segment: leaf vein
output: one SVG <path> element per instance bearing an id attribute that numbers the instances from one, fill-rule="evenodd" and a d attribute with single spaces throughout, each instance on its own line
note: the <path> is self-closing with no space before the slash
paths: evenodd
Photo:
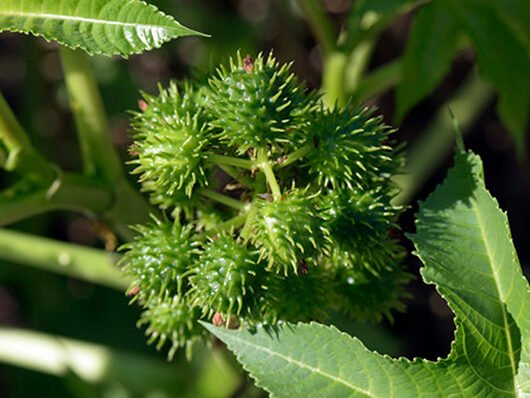
<path id="1" fill-rule="evenodd" d="M 349 389 L 365 396 L 375 398 L 370 392 L 357 387 L 354 385 L 319 368 L 314 367 L 277 352 L 256 344 L 251 343 L 243 339 L 234 336 L 231 338 L 241 344 L 263 352 L 273 357 L 279 358 L 290 364 L 296 365 L 301 368 L 320 375 L 325 378 L 326 378 L 343 385 Z"/>

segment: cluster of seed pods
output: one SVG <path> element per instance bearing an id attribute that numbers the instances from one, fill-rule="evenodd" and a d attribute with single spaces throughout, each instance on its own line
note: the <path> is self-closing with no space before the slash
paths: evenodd
<path id="1" fill-rule="evenodd" d="M 326 319 L 333 312 L 344 312 L 357 319 L 378 319 L 402 308 L 403 286 L 410 278 L 402 269 L 403 250 L 391 235 L 397 229 L 396 220 L 402 210 L 390 203 L 397 192 L 390 179 L 401 167 L 401 156 L 388 144 L 392 132 L 371 110 L 352 106 L 326 108 L 316 93 L 306 89 L 290 71 L 290 64 L 281 65 L 273 56 L 238 57 L 221 66 L 206 84 L 172 83 L 155 96 L 145 94 L 133 123 L 132 165 L 144 190 L 163 215 L 153 215 L 153 223 L 134 227 L 139 234 L 134 241 L 123 246 L 123 267 L 133 280 L 130 291 L 144 310 L 140 323 L 147 325 L 147 332 L 160 348 L 167 341 L 171 343 L 170 356 L 179 347 L 190 347 L 192 342 L 206 335 L 198 320 L 205 320 L 231 327 Z"/>

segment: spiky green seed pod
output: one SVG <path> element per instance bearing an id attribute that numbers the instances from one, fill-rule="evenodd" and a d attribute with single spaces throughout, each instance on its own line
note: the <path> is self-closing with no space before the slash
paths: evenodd
<path id="1" fill-rule="evenodd" d="M 256 302 L 255 307 L 258 311 L 255 317 L 259 322 L 274 324 L 280 321 L 297 322 L 305 322 L 313 320 L 321 320 L 326 318 L 327 311 L 331 305 L 329 298 L 333 296 L 333 281 L 328 270 L 319 266 L 310 268 L 305 273 L 293 274 L 286 277 L 273 273 L 268 273 L 259 296 L 255 298 Z"/>
<path id="2" fill-rule="evenodd" d="M 376 274 L 401 255 L 403 249 L 389 235 L 391 230 L 398 228 L 396 221 L 397 216 L 401 213 L 402 207 L 390 205 L 390 196 L 383 193 L 381 189 L 363 192 L 358 190 L 338 190 L 330 191 L 323 199 L 324 216 L 326 220 L 326 226 L 333 242 L 332 261 L 350 268 L 364 268 Z"/>
<path id="3" fill-rule="evenodd" d="M 212 117 L 212 125 L 220 128 L 219 139 L 242 154 L 253 148 L 265 148 L 268 144 L 274 148 L 293 148 L 295 134 L 307 127 L 307 116 L 310 110 L 316 106 L 315 97 L 306 93 L 304 87 L 298 83 L 297 79 L 290 71 L 290 63 L 280 66 L 271 53 L 266 60 L 261 53 L 255 61 L 247 58 L 243 61 L 240 57 L 235 61 L 231 59 L 229 68 L 219 67 L 218 76 L 210 80 L 211 96 L 207 106 Z"/>
<path id="4" fill-rule="evenodd" d="M 194 231 L 192 226 L 181 226 L 179 222 L 173 222 L 166 219 L 160 220 L 153 217 L 153 223 L 134 227 L 138 235 L 134 241 L 121 247 L 125 252 L 121 262 L 124 271 L 132 280 L 131 287 L 140 292 L 134 297 L 139 297 L 143 301 L 149 302 L 155 297 L 159 297 L 169 294 L 178 294 L 182 289 L 184 275 L 189 267 L 197 260 L 197 244 L 194 240 Z"/>
<path id="5" fill-rule="evenodd" d="M 204 329 L 198 322 L 200 318 L 201 312 L 199 308 L 191 306 L 185 299 L 178 295 L 166 295 L 152 300 L 146 307 L 138 323 L 138 326 L 148 325 L 145 333 L 149 336 L 148 343 L 151 344 L 155 343 L 158 351 L 164 346 L 166 342 L 170 342 L 171 346 L 168 355 L 170 360 L 176 351 L 179 347 L 185 347 L 189 358 L 191 351 L 192 343 L 205 334 Z"/>
<path id="6" fill-rule="evenodd" d="M 406 292 L 405 287 L 414 277 L 410 274 L 403 271 L 397 264 L 393 264 L 390 269 L 378 276 L 364 273 L 359 270 L 343 268 L 336 268 L 333 276 L 333 290 L 337 297 L 332 304 L 335 309 L 348 315 L 357 320 L 364 321 L 378 322 L 385 318 L 392 321 L 394 311 L 402 312 L 405 308 L 404 301 L 411 296 Z"/>
<path id="7" fill-rule="evenodd" d="M 142 108 L 142 112 L 133 112 L 135 119 L 133 122 L 134 126 L 138 123 L 142 126 L 148 127 L 153 126 L 159 126 L 161 119 L 166 119 L 169 124 L 175 123 L 170 119 L 183 119 L 189 114 L 194 115 L 199 113 L 199 124 L 202 125 L 206 123 L 208 119 L 203 109 L 203 104 L 200 99 L 204 97 L 204 88 L 201 86 L 195 86 L 188 82 L 176 83 L 175 81 L 171 81 L 166 89 L 158 85 L 159 94 L 155 96 L 145 93 L 141 93 L 146 104 Z"/>
<path id="8" fill-rule="evenodd" d="M 203 312 L 209 316 L 216 312 L 229 316 L 233 314 L 238 315 L 245 309 L 249 296 L 255 295 L 254 288 L 261 268 L 257 263 L 257 252 L 236 241 L 232 234 L 224 233 L 207 243 L 196 266 L 192 270 L 190 281 L 191 287 L 189 294 L 193 303 L 203 308 Z"/>
<path id="9" fill-rule="evenodd" d="M 293 273 L 297 274 L 303 262 L 313 265 L 320 255 L 324 255 L 329 251 L 328 232 L 324 225 L 324 221 L 317 207 L 317 194 L 310 194 L 307 189 L 294 189 L 287 193 L 280 199 L 270 201 L 261 200 L 256 203 L 258 213 L 254 219 L 254 243 L 260 250 L 260 260 L 265 260 L 268 264 L 268 268 L 276 272 L 286 274 Z"/>
<path id="10" fill-rule="evenodd" d="M 372 117 L 373 112 L 367 109 L 360 110 L 347 107 L 343 109 L 337 108 L 329 110 L 324 109 L 316 114 L 311 126 L 311 130 L 314 135 L 315 148 L 307 155 L 307 163 L 310 173 L 322 187 L 361 189 L 372 188 L 376 185 L 381 185 L 382 181 L 395 174 L 402 161 L 394 149 L 387 144 L 391 130 L 383 124 L 380 117 Z"/>
<path id="11" fill-rule="evenodd" d="M 131 147 L 131 153 L 138 158 L 131 161 L 136 167 L 132 173 L 140 175 L 139 180 L 142 184 L 143 190 L 151 194 L 151 201 L 164 209 L 168 209 L 187 201 L 196 189 L 207 186 L 208 180 L 204 164 L 206 154 L 205 147 L 208 141 L 209 128 L 205 114 L 197 104 L 194 89 L 189 85 L 185 85 L 180 89 L 174 83 L 166 90 L 161 90 L 159 97 L 145 96 L 147 106 L 144 112 L 136 113 L 133 126 L 135 144 Z"/>

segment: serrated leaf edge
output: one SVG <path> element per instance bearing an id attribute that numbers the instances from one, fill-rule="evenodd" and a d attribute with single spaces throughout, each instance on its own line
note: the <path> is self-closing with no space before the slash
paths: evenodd
<path id="1" fill-rule="evenodd" d="M 181 28 L 188 30 L 188 32 L 178 34 L 177 37 L 195 35 L 205 37 L 210 37 L 210 35 L 199 32 L 189 28 L 180 23 L 171 16 L 163 12 L 153 5 L 141 0 L 135 0 L 139 3 L 149 8 L 168 22 L 176 26 L 166 26 L 155 24 L 136 23 L 128 22 L 115 21 L 103 19 L 69 16 L 59 14 L 39 13 L 30 13 L 10 12 L 0 11 L 0 17 L 31 17 L 35 18 L 44 17 L 50 17 L 50 19 L 98 24 L 105 26 L 110 25 L 128 27 L 146 28 L 150 30 L 163 29 L 170 31 L 175 31 Z M 63 40 L 55 38 L 47 37 L 47 35 L 37 31 L 6 27 L 0 30 L 0 32 L 5 31 L 30 35 L 42 38 L 48 42 L 54 41 L 63 46 L 73 49 L 81 49 L 90 55 L 102 55 L 106 56 L 119 55 L 127 60 L 129 55 L 139 54 L 160 47 L 158 46 L 146 46 L 143 50 L 140 49 L 126 53 L 117 52 L 113 53 L 106 52 L 103 50 L 92 51 L 87 49 L 80 44 L 72 45 Z M 172 39 L 168 39 L 161 43 L 166 43 Z"/>

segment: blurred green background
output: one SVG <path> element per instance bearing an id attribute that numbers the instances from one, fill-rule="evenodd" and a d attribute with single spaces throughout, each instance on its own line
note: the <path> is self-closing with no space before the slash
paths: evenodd
<path id="1" fill-rule="evenodd" d="M 96 57 L 92 59 L 111 124 L 113 141 L 124 162 L 128 161 L 127 148 L 130 142 L 127 110 L 136 109 L 140 90 L 155 94 L 158 83 L 165 87 L 170 79 L 201 78 L 216 65 L 239 50 L 244 54 L 272 50 L 280 61 L 294 61 L 293 71 L 312 88 L 320 87 L 322 71 L 320 51 L 300 11 L 292 1 L 272 0 L 168 0 L 151 2 L 187 26 L 209 34 L 211 38 L 190 37 L 176 40 L 159 49 L 127 59 Z M 165 362 L 165 355 L 146 345 L 142 330 L 134 327 L 140 312 L 123 293 L 14 264 L 0 262 L 0 324 L 25 328 L 99 344 L 161 362 Z M 0 89 L 28 131 L 35 146 L 48 158 L 67 170 L 80 170 L 81 164 L 72 118 L 69 112 L 60 61 L 55 44 L 24 35 L 0 33 Z M 199 349 L 190 364 L 180 355 L 162 371 L 175 376 L 175 382 L 159 391 L 146 392 L 127 383 L 111 380 L 96 387 L 84 383 L 73 373 L 64 379 L 0 363 L 0 397 L 84 397 L 175 396 L 216 397 L 261 396 L 233 369 L 239 369 L 232 358 L 220 346 L 209 349 Z M 528 272 L 530 261 L 530 166 L 527 158 L 517 160 L 512 139 L 500 122 L 495 111 L 496 98 L 492 98 L 486 110 L 474 124 L 466 138 L 467 147 L 479 153 L 484 161 L 487 185 L 509 217 L 515 243 L 524 269 Z M 418 278 L 410 287 L 412 295 L 406 314 L 396 314 L 394 323 L 386 322 L 380 326 L 357 325 L 339 317 L 335 320 L 339 327 L 361 337 L 368 346 L 390 354 L 435 359 L 448 353 L 453 331 L 452 314 L 431 286 L 425 286 L 418 277 L 419 262 L 409 255 L 407 266 Z M 438 109 L 456 91 L 473 68 L 475 57 L 471 50 L 461 50 L 455 59 L 450 72 L 432 95 L 415 107 L 402 122 L 396 135 L 398 142 L 414 142 Z M 56 212 L 26 220 L 10 228 L 88 246 L 103 247 L 95 227 L 87 218 L 79 214 Z M 397 20 L 380 35 L 369 67 L 370 71 L 400 56 L 406 44 L 412 15 L 406 15 Z M 400 222 L 407 233 L 413 231 L 413 217 L 417 201 L 425 198 L 442 179 L 452 159 L 449 152 L 445 161 L 421 188 Z M 379 108 L 387 123 L 393 124 L 395 110 L 394 89 L 368 101 Z M 337 26 L 341 25 L 351 5 L 349 0 L 326 0 L 322 3 Z M 11 177 L 0 172 L 0 187 L 8 184 Z M 404 237 L 404 244 L 411 247 Z"/>

